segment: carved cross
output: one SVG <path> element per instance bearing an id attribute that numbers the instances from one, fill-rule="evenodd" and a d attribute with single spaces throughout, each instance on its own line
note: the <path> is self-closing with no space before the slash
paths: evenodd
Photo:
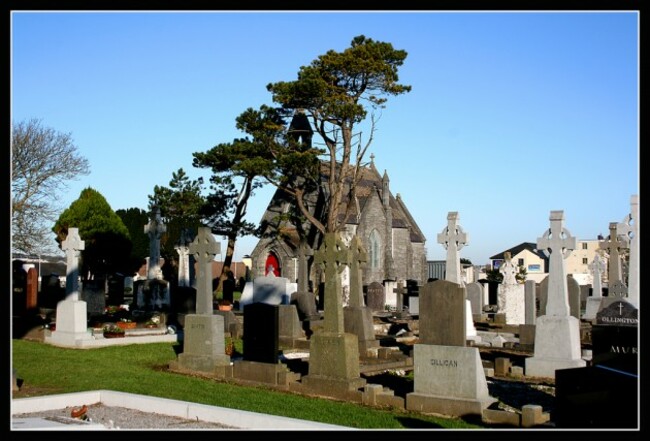
<path id="1" fill-rule="evenodd" d="M 355 235 L 352 239 L 350 245 L 350 261 L 349 265 L 350 271 L 350 306 L 355 307 L 360 307 L 365 306 L 363 298 L 362 270 L 368 259 L 368 255 L 359 237 Z"/>
<path id="2" fill-rule="evenodd" d="M 325 276 L 324 311 L 324 331 L 334 333 L 343 333 L 344 329 L 341 285 L 340 274 L 350 262 L 350 253 L 341 239 L 338 233 L 326 233 L 323 243 L 319 249 L 314 255 L 314 262 L 320 265 L 324 272 Z"/>
<path id="3" fill-rule="evenodd" d="M 166 227 L 162 222 L 160 211 L 159 207 L 156 207 L 152 216 L 148 224 L 145 225 L 144 232 L 149 236 L 150 242 L 150 252 L 149 267 L 147 277 L 150 280 L 160 278 L 161 274 L 160 266 L 159 262 L 160 258 L 160 239 L 163 233 L 166 232 Z"/>
<path id="4" fill-rule="evenodd" d="M 629 302 L 638 307 L 639 293 L 640 289 L 639 282 L 640 275 L 639 271 L 640 267 L 639 254 L 639 236 L 638 232 L 639 224 L 639 199 L 638 195 L 632 195 L 631 200 L 631 213 L 627 215 L 623 222 L 617 224 L 617 234 L 622 235 L 625 237 L 629 246 L 629 261 L 627 282 L 628 290 L 627 298 Z"/>
<path id="5" fill-rule="evenodd" d="M 609 264 L 608 279 L 610 284 L 618 281 L 622 281 L 622 276 L 621 259 L 619 250 L 628 247 L 626 239 L 617 235 L 617 229 L 618 223 L 612 221 L 609 225 L 610 235 L 609 239 L 599 244 L 599 248 L 606 250 L 609 255 Z"/>
<path id="6" fill-rule="evenodd" d="M 551 226 L 537 242 L 538 249 L 544 250 L 549 257 L 548 293 L 547 298 L 546 315 L 553 316 L 568 316 L 570 312 L 568 298 L 568 287 L 566 273 L 565 260 L 576 247 L 576 238 L 571 236 L 569 231 L 563 227 L 564 217 L 563 210 L 551 211 L 550 222 Z"/>
<path id="7" fill-rule="evenodd" d="M 197 282 L 196 314 L 212 315 L 213 311 L 212 271 L 212 262 L 216 254 L 220 253 L 220 243 L 215 240 L 209 227 L 199 227 L 197 236 L 190 245 L 189 250 L 196 257 L 198 269 Z"/>
<path id="8" fill-rule="evenodd" d="M 62 250 L 66 252 L 66 299 L 75 301 L 79 299 L 79 271 L 78 264 L 81 251 L 85 249 L 85 241 L 82 241 L 78 233 L 78 228 L 69 228 L 67 237 L 62 243 Z"/>
<path id="9" fill-rule="evenodd" d="M 397 281 L 397 286 L 393 290 L 393 292 L 396 293 L 396 308 L 398 313 L 403 312 L 404 308 L 404 296 L 408 294 L 408 290 L 403 280 Z"/>
<path id="10" fill-rule="evenodd" d="M 298 292 L 309 292 L 309 273 L 308 269 L 309 265 L 308 261 L 309 257 L 313 255 L 313 251 L 311 247 L 306 243 L 306 240 L 302 239 L 298 248 Z"/>
<path id="11" fill-rule="evenodd" d="M 442 244 L 447 251 L 446 264 L 446 273 L 445 280 L 459 284 L 462 284 L 460 265 L 460 260 L 458 251 L 464 247 L 468 242 L 469 238 L 467 234 L 463 232 L 461 226 L 457 224 L 459 217 L 457 212 L 449 212 L 447 217 L 448 225 L 437 236 L 438 243 Z"/>
<path id="12" fill-rule="evenodd" d="M 589 264 L 589 268 L 592 274 L 592 297 L 602 297 L 602 274 L 605 269 L 605 263 L 601 256 L 599 252 L 596 252 L 593 261 Z"/>

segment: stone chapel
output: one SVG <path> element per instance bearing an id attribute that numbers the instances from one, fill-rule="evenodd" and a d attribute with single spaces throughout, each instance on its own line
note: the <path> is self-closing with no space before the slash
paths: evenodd
<path id="1" fill-rule="evenodd" d="M 348 244 L 354 234 L 358 235 L 368 255 L 362 278 L 364 287 L 373 282 L 383 283 L 390 281 L 415 281 L 419 286 L 427 282 L 427 265 L 424 235 L 409 212 L 399 194 L 393 197 L 387 172 L 380 174 L 374 165 L 374 155 L 370 155 L 371 163 L 362 169 L 362 176 L 356 188 L 356 198 L 344 222 L 345 228 L 341 238 Z M 273 196 L 261 220 L 262 238 L 251 253 L 252 277 L 263 276 L 273 272 L 275 276 L 288 278 L 292 282 L 297 282 L 300 258 L 308 262 L 309 285 L 316 286 L 322 281 L 319 270 L 312 270 L 313 252 L 321 246 L 322 238 L 317 229 L 306 225 L 304 234 L 298 234 L 298 229 L 287 220 L 286 214 L 296 210 L 293 199 L 280 189 Z M 315 194 L 311 196 L 310 210 L 317 218 L 322 211 L 319 201 L 323 199 Z M 326 191 L 327 167 L 322 167 L 321 178 L 323 183 L 317 192 Z M 348 204 L 346 199 L 341 204 Z"/>

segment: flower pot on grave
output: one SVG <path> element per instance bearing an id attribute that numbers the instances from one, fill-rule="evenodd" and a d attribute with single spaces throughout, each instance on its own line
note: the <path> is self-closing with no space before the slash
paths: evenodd
<path id="1" fill-rule="evenodd" d="M 121 338 L 125 337 L 125 333 L 124 332 L 120 332 L 104 331 L 103 334 L 104 338 Z"/>
<path id="2" fill-rule="evenodd" d="M 117 322 L 116 324 L 119 328 L 124 329 L 135 329 L 137 324 L 136 322 Z"/>

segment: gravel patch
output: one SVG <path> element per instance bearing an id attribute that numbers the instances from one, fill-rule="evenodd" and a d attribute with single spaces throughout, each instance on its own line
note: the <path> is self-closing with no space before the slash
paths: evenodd
<path id="1" fill-rule="evenodd" d="M 179 430 L 208 429 L 217 430 L 240 429 L 240 428 L 217 423 L 194 420 L 154 413 L 150 413 L 121 407 L 108 406 L 98 403 L 89 406 L 85 415 L 92 423 L 101 424 L 110 429 L 133 429 L 137 430 L 156 429 Z M 62 423 L 74 424 L 79 422 L 80 418 L 72 418 L 71 414 L 75 407 L 65 408 L 29 413 L 17 414 L 13 416 L 14 419 L 27 418 L 41 418 Z"/>

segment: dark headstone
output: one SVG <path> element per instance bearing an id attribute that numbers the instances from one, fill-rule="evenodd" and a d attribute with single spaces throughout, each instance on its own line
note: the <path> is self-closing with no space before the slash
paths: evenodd
<path id="1" fill-rule="evenodd" d="M 39 305 L 40 307 L 53 309 L 56 308 L 58 302 L 65 298 L 65 287 L 62 287 L 58 274 L 50 274 L 41 279 L 41 294 L 39 298 Z"/>
<path id="2" fill-rule="evenodd" d="M 592 326 L 591 332 L 592 348 L 592 365 L 605 367 L 636 375 L 638 371 L 638 310 L 631 304 L 623 299 L 613 302 L 596 314 L 596 324 Z"/>
<path id="3" fill-rule="evenodd" d="M 171 304 L 171 308 L 174 312 L 182 314 L 194 314 L 196 311 L 196 289 L 192 287 L 179 287 L 172 289 Z"/>
<path id="4" fill-rule="evenodd" d="M 228 278 L 223 281 L 222 293 L 223 291 L 223 299 L 229 301 L 230 301 L 231 304 L 234 303 L 234 293 L 236 285 L 236 281 L 232 278 Z"/>
<path id="5" fill-rule="evenodd" d="M 106 296 L 104 290 L 103 281 L 86 281 L 83 286 L 81 296 L 81 300 L 85 301 L 87 305 L 87 313 L 91 315 L 102 315 L 106 306 Z"/>
<path id="6" fill-rule="evenodd" d="M 367 290 L 366 299 L 367 297 L 367 306 L 374 312 L 380 312 L 384 311 L 385 303 L 386 303 L 385 298 L 384 286 L 378 282 L 373 282 L 368 285 Z"/>
<path id="7" fill-rule="evenodd" d="M 581 368 L 561 369 L 555 370 L 555 405 L 551 418 L 557 428 L 638 428 L 638 376 L 612 370 L 597 366 Z"/>
<path id="8" fill-rule="evenodd" d="M 501 283 L 494 281 L 488 281 L 488 304 L 491 305 L 497 305 L 498 303 L 498 287 Z"/>
<path id="9" fill-rule="evenodd" d="M 243 359 L 247 361 L 254 361 L 266 363 L 278 363 L 279 337 L 279 309 L 277 305 L 271 305 L 263 303 L 253 303 L 244 306 L 244 316 Z"/>
<path id="10" fill-rule="evenodd" d="M 124 303 L 124 281 L 125 277 L 120 274 L 111 275 L 108 279 L 108 305 L 119 305 Z"/>
<path id="11" fill-rule="evenodd" d="M 24 262 L 19 260 L 13 261 L 12 282 L 12 299 L 13 315 L 22 315 L 24 312 L 24 308 L 26 295 L 27 273 L 22 267 Z"/>

